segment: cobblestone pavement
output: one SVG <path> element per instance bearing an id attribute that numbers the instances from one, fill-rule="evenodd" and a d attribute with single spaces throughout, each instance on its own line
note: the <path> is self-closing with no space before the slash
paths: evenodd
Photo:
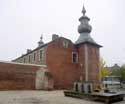
<path id="1" fill-rule="evenodd" d="M 105 103 L 91 101 L 80 99 L 72 98 L 70 97 L 66 97 L 63 95 L 63 91 L 0 91 L 0 104 L 103 104 Z M 115 104 L 125 104 L 125 100 L 120 102 L 114 103 Z"/>

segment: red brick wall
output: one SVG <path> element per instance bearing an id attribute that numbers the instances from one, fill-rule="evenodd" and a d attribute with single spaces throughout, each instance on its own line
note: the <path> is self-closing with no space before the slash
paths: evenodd
<path id="1" fill-rule="evenodd" d="M 61 38 L 60 38 L 49 44 L 48 45 L 46 56 L 46 59 L 48 68 L 52 74 L 54 79 L 54 88 L 59 89 L 66 88 L 64 89 L 72 88 L 73 86 L 73 82 L 77 80 L 79 80 L 79 75 L 80 71 L 78 62 L 76 65 L 76 63 L 72 63 L 72 52 L 77 50 L 74 47 L 74 46 L 71 41 L 67 40 L 69 43 L 68 47 L 67 48 L 63 47 L 63 41 L 67 39 Z"/>
<path id="2" fill-rule="evenodd" d="M 81 71 L 80 75 L 84 81 L 85 79 L 85 63 L 84 65 L 85 61 L 84 59 L 85 59 L 84 53 L 85 55 L 84 50 L 84 45 L 79 45 L 78 48 L 79 59 L 80 69 L 82 72 Z"/>
<path id="3" fill-rule="evenodd" d="M 99 48 L 95 46 L 91 45 L 88 45 L 88 49 L 89 57 L 88 55 L 89 59 L 89 80 L 93 81 L 95 86 L 97 83 L 97 86 L 100 80 L 100 69 L 99 62 L 100 64 L 99 59 L 100 61 L 99 54 Z"/>
<path id="4" fill-rule="evenodd" d="M 31 90 L 35 89 L 35 82 L 36 72 L 38 69 L 38 67 L 34 66 L 16 65 L 18 64 L 1 63 L 0 61 L 0 90 L 22 90 L 33 89 Z"/>
<path id="5" fill-rule="evenodd" d="M 46 62 L 49 70 L 53 77 L 54 88 L 57 89 L 69 89 L 73 87 L 73 83 L 78 80 L 80 80 L 80 77 L 82 77 L 84 82 L 85 78 L 85 44 L 83 44 L 75 46 L 71 41 L 64 38 L 59 38 L 48 44 L 46 52 Z M 4 89 L 3 88 L 7 89 L 11 88 L 12 89 L 35 89 L 35 73 L 36 67 L 24 67 L 16 65 L 15 66 L 9 65 L 7 65 L 6 68 L 5 72 L 2 72 L 2 67 L 0 67 L 0 89 Z M 90 44 L 86 44 L 88 48 L 88 64 L 89 74 L 89 81 L 95 82 L 94 83 L 94 85 L 99 82 L 100 78 L 99 74 L 99 49 L 97 46 Z M 72 60 L 72 52 L 78 52 L 78 57 L 79 55 L 78 62 L 79 63 L 73 63 Z M 64 47 L 63 45 L 63 41 L 68 41 L 68 47 Z M 5 69 L 5 65 L 4 67 L 3 69 Z M 2 74 L 3 73 L 5 74 Z"/>
<path id="6" fill-rule="evenodd" d="M 87 80 L 94 82 L 94 84 L 98 83 L 100 81 L 100 77 L 99 62 L 99 47 L 95 46 L 96 45 L 86 44 L 88 49 L 88 70 L 89 74 L 88 78 L 90 78 Z M 80 47 L 78 48 L 79 50 L 79 54 L 80 58 L 79 56 L 79 62 L 82 63 L 83 63 L 82 70 L 83 68 L 83 78 L 85 81 L 85 69 L 84 71 L 85 67 L 85 63 L 84 65 L 85 61 L 84 58 L 85 60 L 85 53 L 84 52 L 85 48 L 85 44 L 83 44 L 77 47 Z"/>
<path id="7" fill-rule="evenodd" d="M 63 41 L 65 40 L 64 38 L 60 38 L 49 44 L 47 49 L 46 56 L 47 56 L 46 59 L 48 67 L 53 76 L 54 80 L 54 88 L 59 89 L 66 88 L 64 89 L 69 89 L 73 87 L 73 82 L 79 80 L 82 75 L 83 80 L 85 80 L 85 53 L 84 55 L 85 44 L 80 45 L 76 47 L 72 42 L 68 40 L 66 41 L 69 41 L 69 45 L 68 48 L 63 47 Z M 99 48 L 93 45 L 89 44 L 87 45 L 88 47 L 89 69 L 89 81 L 96 82 L 98 82 L 99 78 Z M 72 52 L 78 52 L 79 56 L 78 61 L 79 59 L 79 63 L 72 63 Z"/>

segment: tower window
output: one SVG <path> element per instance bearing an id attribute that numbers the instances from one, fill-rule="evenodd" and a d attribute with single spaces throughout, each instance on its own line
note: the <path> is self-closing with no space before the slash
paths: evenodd
<path id="1" fill-rule="evenodd" d="M 76 52 L 72 52 L 72 62 L 74 63 L 78 63 L 78 53 Z"/>

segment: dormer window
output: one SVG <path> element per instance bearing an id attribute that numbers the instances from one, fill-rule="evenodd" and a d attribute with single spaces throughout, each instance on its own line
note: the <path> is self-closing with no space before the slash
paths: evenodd
<path id="1" fill-rule="evenodd" d="M 65 40 L 64 42 L 63 40 L 63 47 L 68 48 L 69 42 Z"/>
<path id="2" fill-rule="evenodd" d="M 72 62 L 74 63 L 78 63 L 78 53 L 76 52 L 72 52 Z"/>

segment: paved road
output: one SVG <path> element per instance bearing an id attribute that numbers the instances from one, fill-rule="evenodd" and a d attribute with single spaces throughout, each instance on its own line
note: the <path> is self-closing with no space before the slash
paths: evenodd
<path id="1" fill-rule="evenodd" d="M 0 104 L 105 104 L 100 102 L 89 101 L 81 99 L 72 98 L 70 97 L 66 97 L 63 95 L 63 91 L 0 91 Z M 120 102 L 114 103 L 115 104 L 125 104 L 125 101 Z"/>

